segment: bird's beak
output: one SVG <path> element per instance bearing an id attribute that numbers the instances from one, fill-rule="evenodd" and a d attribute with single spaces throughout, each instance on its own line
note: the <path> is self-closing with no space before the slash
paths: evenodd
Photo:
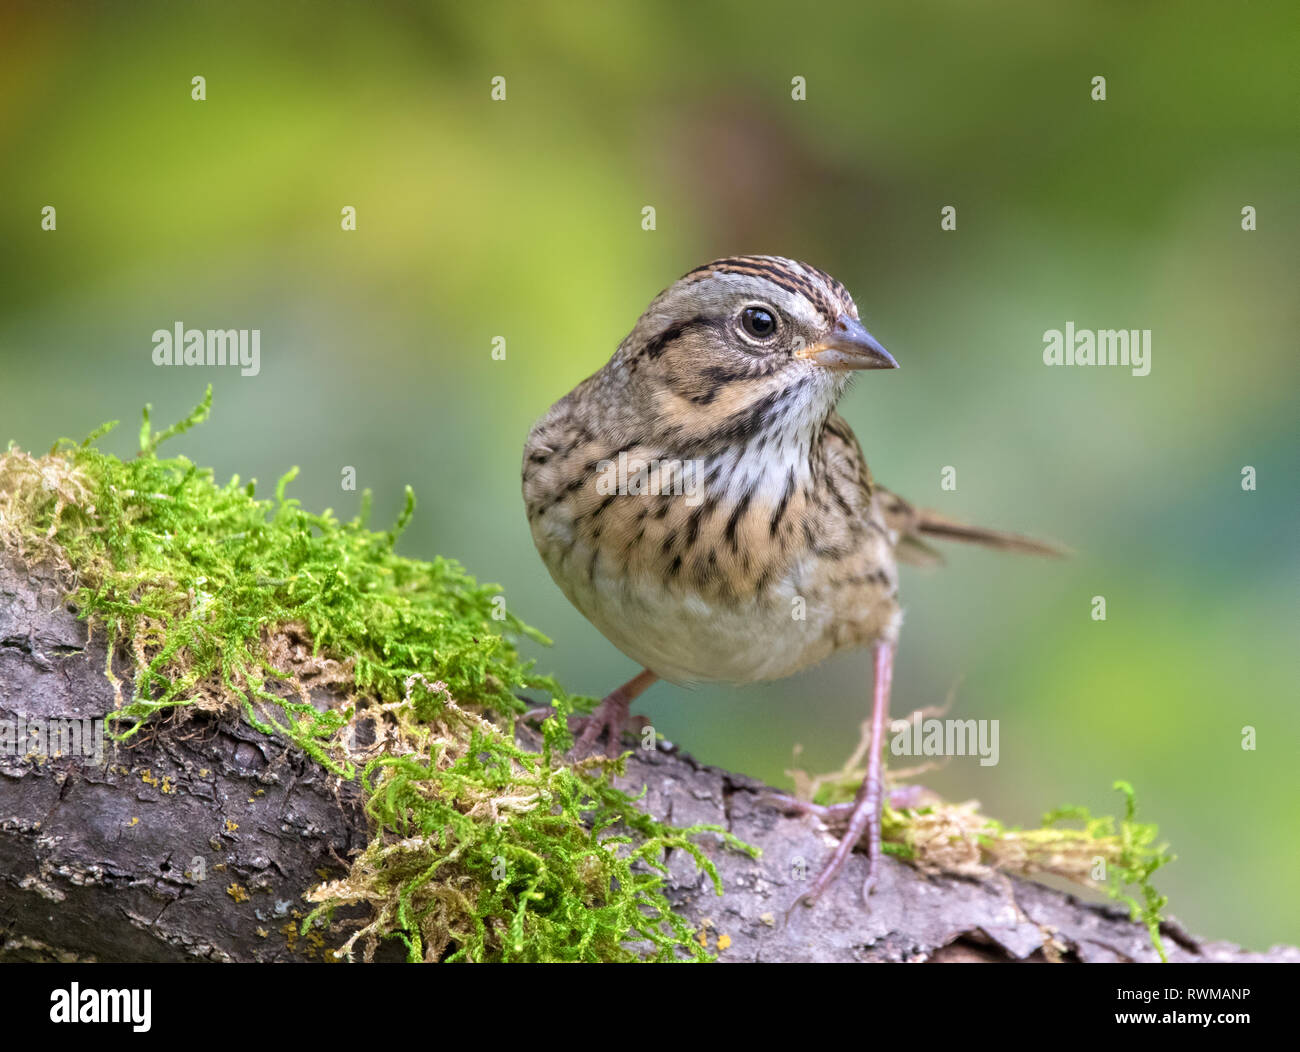
<path id="1" fill-rule="evenodd" d="M 818 365 L 839 370 L 878 369 L 891 369 L 900 367 L 896 361 L 875 338 L 868 333 L 859 321 L 844 314 L 839 317 L 832 332 L 820 342 L 801 349 L 795 352 L 796 356 L 807 359 Z"/>

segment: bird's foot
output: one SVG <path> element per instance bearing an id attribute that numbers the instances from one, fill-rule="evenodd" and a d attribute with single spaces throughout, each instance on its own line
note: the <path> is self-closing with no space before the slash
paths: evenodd
<path id="1" fill-rule="evenodd" d="M 866 861 L 867 871 L 862 890 L 864 903 L 874 889 L 878 876 L 881 838 L 880 831 L 881 810 L 880 805 L 881 791 L 878 785 L 873 788 L 864 782 L 863 790 L 852 803 L 821 808 L 824 816 L 847 817 L 848 825 L 830 858 L 809 888 L 797 897 L 786 913 L 787 920 L 800 904 L 812 906 L 840 872 L 855 847 L 865 834 L 867 839 Z"/>
<path id="2" fill-rule="evenodd" d="M 578 759 L 589 754 L 603 733 L 607 736 L 606 756 L 617 757 L 621 750 L 623 732 L 632 721 L 644 727 L 649 722 L 643 717 L 629 717 L 629 706 L 657 677 L 653 672 L 645 670 L 606 696 L 589 715 L 570 717 L 570 730 L 578 736 L 571 754 Z"/>
<path id="3" fill-rule="evenodd" d="M 797 898 L 787 915 L 800 903 L 811 905 L 832 881 L 852 851 L 867 833 L 874 831 L 878 843 L 880 815 L 868 816 L 866 822 L 860 824 L 856 835 L 845 833 L 835 853 L 809 889 Z M 813 815 L 831 826 L 852 825 L 858 806 L 858 801 L 821 805 L 784 794 L 770 794 L 766 799 L 786 811 Z M 894 787 L 885 794 L 888 806 L 894 809 L 916 808 L 936 795 L 921 784 Z M 878 861 L 871 853 L 871 838 L 868 836 L 868 873 L 862 892 L 864 900 L 874 888 Z"/>
<path id="4" fill-rule="evenodd" d="M 571 752 L 574 758 L 581 758 L 591 753 L 595 745 L 603 735 L 607 737 L 606 754 L 612 758 L 618 755 L 624 731 L 631 726 L 647 722 L 644 717 L 634 717 L 629 714 L 630 699 L 620 697 L 617 691 L 603 699 L 589 714 L 571 714 L 568 718 L 568 730 L 575 739 Z M 553 707 L 531 709 L 523 715 L 523 719 L 538 723 L 557 713 Z"/>
<path id="5" fill-rule="evenodd" d="M 620 689 L 606 696 L 589 715 L 570 718 L 570 730 L 577 736 L 571 753 L 579 758 L 589 755 L 603 734 L 607 737 L 605 752 L 608 757 L 617 757 L 621 749 L 622 735 L 630 720 L 629 708 L 631 701 Z"/>
<path id="6" fill-rule="evenodd" d="M 576 759 L 588 755 L 603 733 L 607 736 L 606 753 L 609 757 L 618 757 L 621 747 L 623 733 L 630 724 L 645 728 L 649 721 L 644 717 L 632 717 L 629 713 L 630 704 L 658 677 L 646 669 L 606 696 L 589 715 L 574 714 L 569 716 L 568 729 L 577 738 L 571 753 Z M 544 707 L 530 710 L 524 714 L 523 719 L 539 722 L 554 714 L 554 708 Z"/>
<path id="7" fill-rule="evenodd" d="M 881 754 L 892 673 L 893 644 L 883 640 L 875 648 L 875 667 L 872 714 L 866 774 L 853 802 L 848 807 L 846 829 L 829 860 L 807 891 L 798 896 L 786 915 L 787 920 L 801 902 L 811 905 L 832 882 L 861 838 L 866 834 L 866 859 L 867 873 L 862 890 L 864 903 L 874 888 L 878 877 L 882 850 L 881 819 L 885 797 Z"/>
<path id="8" fill-rule="evenodd" d="M 831 825 L 841 825 L 851 818 L 854 807 L 854 801 L 828 805 L 821 805 L 786 794 L 766 794 L 765 800 L 788 812 L 812 815 Z M 935 793 L 923 786 L 914 784 L 891 788 L 886 795 L 889 808 L 897 810 L 912 809 L 923 805 L 928 798 L 935 798 Z"/>

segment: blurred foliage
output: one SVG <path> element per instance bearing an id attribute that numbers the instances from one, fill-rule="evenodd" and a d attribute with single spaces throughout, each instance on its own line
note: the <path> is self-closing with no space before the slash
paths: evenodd
<path id="1" fill-rule="evenodd" d="M 1100 786 L 1131 777 L 1181 857 L 1161 883 L 1193 930 L 1257 945 L 1300 938 L 1296 784 L 1295 547 L 1296 234 L 1293 7 L 1283 4 L 850 4 L 678 3 L 5 5 L 0 19 L 0 437 L 31 446 L 150 401 L 174 420 L 213 382 L 223 418 L 177 442 L 221 477 L 298 463 L 303 505 L 358 510 L 339 480 L 346 465 L 376 494 L 376 516 L 396 518 L 406 483 L 430 497 L 400 544 L 407 556 L 457 558 L 502 582 L 511 610 L 558 640 L 536 656 L 571 689 L 599 695 L 634 671 L 564 600 L 532 550 L 517 485 L 523 435 L 548 404 L 601 365 L 657 290 L 709 257 L 758 250 L 805 258 L 840 277 L 903 370 L 861 382 L 843 404 L 882 482 L 947 513 L 1061 539 L 1080 553 L 1064 567 L 960 551 L 943 571 L 904 577 L 908 616 L 895 682 L 897 712 L 939 701 L 959 677 L 958 715 L 1002 720 L 1002 764 L 988 769 L 960 759 L 925 779 L 948 798 L 980 797 L 989 812 L 1026 824 L 1059 798 L 1108 805 Z M 849 654 L 790 681 L 742 690 L 657 687 L 639 704 L 661 732 L 706 760 L 779 782 L 798 741 L 810 766 L 834 768 L 867 703 L 868 660 Z M 151 332 L 175 323 L 262 330 L 261 375 L 152 365 Z M 1065 325 L 1153 329 L 1153 373 L 1042 367 L 1042 331 Z M 940 231 L 939 209 L 957 206 L 958 231 Z M 58 231 L 40 231 L 42 206 L 57 206 Z M 1106 595 L 1109 620 L 1091 621 L 1090 598 Z M 340 231 L 342 206 L 357 207 L 358 231 Z M 1088 98 L 1093 75 L 1107 76 L 1107 101 Z M 942 466 L 957 467 L 957 491 L 939 489 Z M 1242 466 L 1258 469 L 1258 491 L 1240 489 Z M 808 101 L 791 100 L 792 76 L 807 77 Z M 507 77 L 507 101 L 489 100 L 494 75 Z M 1258 209 L 1258 231 L 1239 228 L 1245 204 Z M 192 76 L 207 77 L 207 101 L 190 99 Z M 657 230 L 640 229 L 644 205 L 657 208 Z M 492 360 L 492 337 L 507 339 L 506 360 Z M 1242 750 L 1243 727 L 1255 728 L 1258 749 Z M 134 452 L 120 433 L 105 448 Z"/>

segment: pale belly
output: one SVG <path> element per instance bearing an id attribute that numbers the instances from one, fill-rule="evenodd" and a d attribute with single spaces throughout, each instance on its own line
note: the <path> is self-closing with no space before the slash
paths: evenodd
<path id="1" fill-rule="evenodd" d="M 818 566 L 798 566 L 766 588 L 761 598 L 724 602 L 667 586 L 655 579 L 614 578 L 597 570 L 594 574 L 566 572 L 566 567 L 583 567 L 585 553 L 580 548 L 559 566 L 545 558 L 553 577 L 577 609 L 628 657 L 662 678 L 675 683 L 721 682 L 741 684 L 782 678 L 818 662 L 838 650 L 866 644 L 897 633 L 899 616 L 891 582 L 866 582 L 850 589 L 825 587 Z"/>

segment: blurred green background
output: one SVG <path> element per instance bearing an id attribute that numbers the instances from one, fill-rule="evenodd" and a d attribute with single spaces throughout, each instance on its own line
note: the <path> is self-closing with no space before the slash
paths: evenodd
<path id="1" fill-rule="evenodd" d="M 1296 149 L 1292 5 L 951 3 L 879 5 L 755 3 L 561 4 L 7 5 L 0 20 L 0 437 L 34 449 L 123 417 L 106 447 L 127 455 L 143 402 L 169 423 L 216 385 L 214 418 L 171 447 L 218 471 L 271 483 L 291 464 L 304 469 L 293 489 L 308 507 L 353 514 L 359 494 L 340 490 L 344 465 L 376 494 L 375 524 L 395 517 L 408 481 L 421 499 L 404 553 L 450 555 L 504 588 L 512 609 L 556 640 L 530 650 L 573 691 L 601 695 L 636 670 L 565 602 L 533 550 L 521 504 L 518 470 L 526 431 L 549 404 L 602 365 L 653 295 L 691 267 L 720 255 L 759 251 L 803 258 L 842 278 L 902 371 L 864 376 L 842 404 L 880 480 L 924 506 L 1065 541 L 1079 553 L 1064 564 L 953 550 L 946 569 L 905 572 L 906 624 L 895 681 L 895 714 L 941 701 L 959 679 L 955 716 L 1001 720 L 1001 764 L 958 758 L 923 781 L 1015 824 L 1066 801 L 1113 813 L 1112 780 L 1127 777 L 1180 858 L 1157 881 L 1191 930 L 1256 946 L 1300 941 L 1296 673 Z M 702 759 L 783 784 L 797 742 L 801 767 L 827 771 L 845 759 L 868 707 L 869 656 L 858 652 L 784 682 L 746 689 L 654 687 L 639 705 L 661 732 Z M 150 334 L 179 320 L 196 327 L 262 329 L 262 372 L 154 367 Z M 1152 328 L 1153 370 L 1044 368 L 1041 335 L 1070 321 L 1082 328 Z M 1108 621 L 1091 620 L 1091 596 L 1107 597 Z M 57 207 L 57 232 L 40 230 L 42 206 Z M 1107 76 L 1107 101 L 1090 100 L 1092 76 Z M 342 206 L 357 208 L 358 231 L 340 230 Z M 1257 208 L 1259 230 L 1242 232 L 1242 206 Z M 1258 469 L 1258 491 L 1242 492 L 1242 466 Z M 952 204 L 959 229 L 940 231 L 940 208 Z M 944 465 L 957 467 L 957 491 L 939 489 Z M 494 75 L 506 76 L 507 101 L 489 99 Z M 191 100 L 192 76 L 206 77 L 207 101 Z M 657 208 L 657 230 L 641 230 L 642 206 Z M 1242 727 L 1257 728 L 1258 749 L 1242 751 Z M 807 101 L 790 98 L 795 75 L 807 77 Z M 506 337 L 506 360 L 492 360 L 492 337 Z"/>

